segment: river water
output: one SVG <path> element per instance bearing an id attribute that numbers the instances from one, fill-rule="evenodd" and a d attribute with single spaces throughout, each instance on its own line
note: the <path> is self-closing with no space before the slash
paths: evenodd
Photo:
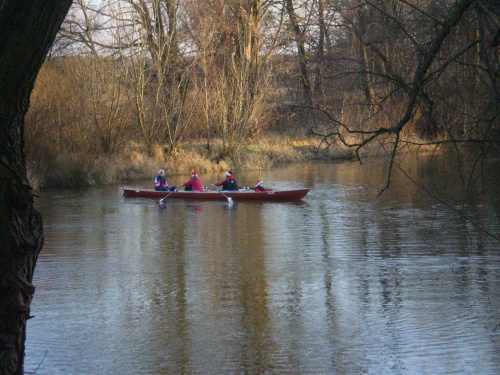
<path id="1" fill-rule="evenodd" d="M 36 292 L 29 319 L 25 371 L 39 375 L 88 374 L 500 374 L 500 243 L 452 210 L 457 209 L 472 215 L 477 225 L 494 236 L 500 237 L 500 206 L 496 192 L 463 205 L 454 179 L 438 179 L 431 160 L 406 169 L 447 198 L 451 208 L 420 190 L 402 174 L 395 172 L 388 192 L 376 197 L 384 182 L 382 161 L 369 164 L 328 164 L 294 165 L 267 172 L 247 172 L 236 177 L 240 185 L 250 185 L 263 178 L 267 187 L 288 189 L 306 187 L 312 190 L 301 203 L 245 203 L 168 201 L 160 206 L 154 200 L 122 198 L 123 186 L 43 192 L 36 205 L 45 218 L 46 242 L 35 272 Z M 200 175 L 205 185 L 223 178 L 219 175 Z M 133 187 L 150 187 L 153 181 L 141 181 Z M 189 176 L 169 179 L 178 186 Z"/>

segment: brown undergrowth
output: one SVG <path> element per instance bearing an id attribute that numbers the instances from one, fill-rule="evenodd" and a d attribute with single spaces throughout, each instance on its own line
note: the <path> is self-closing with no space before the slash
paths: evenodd
<path id="1" fill-rule="evenodd" d="M 268 170 L 278 166 L 290 163 L 305 163 L 319 161 L 336 162 L 356 159 L 355 148 L 351 148 L 334 139 L 329 139 L 329 143 L 322 141 L 321 137 L 309 136 L 292 136 L 275 133 L 264 135 L 241 146 L 234 155 L 221 158 L 222 142 L 218 139 L 211 139 L 209 148 L 205 139 L 183 143 L 178 149 L 172 152 L 165 152 L 161 146 L 156 146 L 150 154 L 146 154 L 143 147 L 139 144 L 131 143 L 113 155 L 96 155 L 89 153 L 78 153 L 62 152 L 44 162 L 39 160 L 35 163 L 28 163 L 28 175 L 31 183 L 35 190 L 52 187 L 98 186 L 116 182 L 125 182 L 153 178 L 159 169 L 164 169 L 166 176 L 188 175 L 193 171 L 200 173 L 214 172 L 228 170 L 238 171 L 253 170 Z M 359 153 L 361 158 L 387 155 L 393 141 L 390 136 L 375 142 L 362 149 Z M 419 147 L 405 143 L 406 139 L 400 144 L 401 151 Z"/>
<path id="2" fill-rule="evenodd" d="M 103 185 L 114 182 L 139 180 L 154 177 L 159 169 L 164 169 L 167 176 L 184 175 L 189 175 L 192 170 L 201 173 L 228 170 L 268 170 L 280 164 L 296 162 L 305 162 L 318 158 L 317 150 L 320 145 L 320 140 L 314 137 L 305 137 L 300 139 L 282 135 L 274 134 L 260 137 L 243 145 L 232 156 L 220 157 L 222 146 L 221 141 L 217 139 L 210 140 L 210 149 L 205 140 L 185 142 L 176 151 L 165 153 L 161 146 L 156 146 L 148 156 L 139 144 L 129 144 L 117 153 L 110 155 L 96 155 L 88 153 L 72 153 L 63 151 L 46 161 L 28 162 L 29 178 L 33 187 L 37 190 L 49 187 L 66 187 Z"/>

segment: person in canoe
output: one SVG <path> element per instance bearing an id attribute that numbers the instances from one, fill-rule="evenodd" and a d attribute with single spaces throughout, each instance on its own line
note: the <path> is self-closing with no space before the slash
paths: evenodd
<path id="1" fill-rule="evenodd" d="M 174 191 L 177 189 L 176 186 L 170 187 L 169 188 L 167 180 L 164 177 L 164 170 L 159 170 L 157 176 L 154 181 L 155 191 Z"/>
<path id="2" fill-rule="evenodd" d="M 254 190 L 257 192 L 258 191 L 263 191 L 261 192 L 268 191 L 272 191 L 269 189 L 264 188 L 263 183 L 263 181 L 262 180 L 258 180 L 255 187 L 254 186 Z"/>
<path id="3" fill-rule="evenodd" d="M 188 181 L 181 185 L 181 186 L 185 186 L 185 190 L 188 191 L 196 191 L 203 192 L 203 186 L 201 181 L 198 177 L 198 176 L 197 172 L 193 171 L 191 176 L 192 178 Z"/>
<path id="4" fill-rule="evenodd" d="M 223 180 L 219 182 L 215 183 L 215 186 L 222 186 L 222 190 L 239 190 L 239 188 L 235 179 L 233 175 L 232 171 L 227 171 L 226 174 L 226 178 Z"/>

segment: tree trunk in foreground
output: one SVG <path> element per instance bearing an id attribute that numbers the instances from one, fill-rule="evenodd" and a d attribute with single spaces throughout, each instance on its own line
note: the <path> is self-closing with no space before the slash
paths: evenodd
<path id="1" fill-rule="evenodd" d="M 32 284 L 33 274 L 37 258 L 43 244 L 43 227 L 41 215 L 34 209 L 32 190 L 27 178 L 24 148 L 24 120 L 29 104 L 29 99 L 38 72 L 61 24 L 72 2 L 71 0 L 0 0 L 0 374 L 5 375 L 15 374 L 20 375 L 24 373 L 24 362 L 26 331 L 26 325 L 35 288 Z"/>

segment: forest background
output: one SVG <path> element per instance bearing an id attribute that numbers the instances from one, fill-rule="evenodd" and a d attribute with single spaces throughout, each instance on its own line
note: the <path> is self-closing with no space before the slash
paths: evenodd
<path id="1" fill-rule="evenodd" d="M 498 1 L 408 0 L 76 0 L 37 79 L 25 125 L 26 153 L 29 179 L 35 188 L 102 184 L 111 182 L 154 177 L 158 169 L 165 169 L 167 175 L 235 169 L 267 169 L 278 163 L 316 159 L 357 160 L 367 155 L 386 155 L 388 176 L 397 158 L 409 150 L 448 151 L 461 162 L 457 163 L 471 186 L 483 175 L 491 157 L 498 155 L 500 87 L 500 5 Z"/>

